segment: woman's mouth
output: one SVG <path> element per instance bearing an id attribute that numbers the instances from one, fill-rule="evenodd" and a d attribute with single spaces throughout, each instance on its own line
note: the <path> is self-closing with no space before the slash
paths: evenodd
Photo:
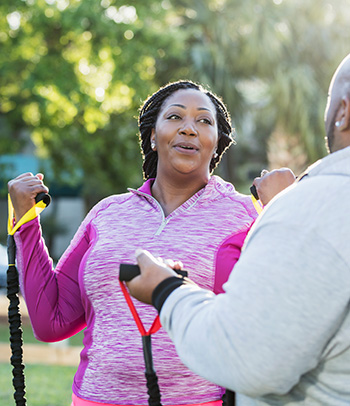
<path id="1" fill-rule="evenodd" d="M 178 152 L 186 154 L 190 154 L 190 155 L 194 154 L 199 150 L 197 146 L 191 143 L 184 142 L 186 143 L 178 143 L 174 145 L 174 147 Z"/>

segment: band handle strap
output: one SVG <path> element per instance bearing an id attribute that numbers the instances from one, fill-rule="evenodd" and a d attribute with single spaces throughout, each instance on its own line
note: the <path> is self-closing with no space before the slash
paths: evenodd
<path id="1" fill-rule="evenodd" d="M 23 225 L 37 217 L 48 205 L 45 201 L 45 199 L 37 202 L 32 208 L 27 211 L 19 221 L 14 224 L 14 211 L 12 202 L 9 193 L 8 196 L 8 235 L 14 235 L 17 230 Z"/>

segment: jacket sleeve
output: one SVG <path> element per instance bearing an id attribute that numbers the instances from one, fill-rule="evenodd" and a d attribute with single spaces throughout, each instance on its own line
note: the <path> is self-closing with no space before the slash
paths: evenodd
<path id="1" fill-rule="evenodd" d="M 58 264 L 55 271 L 41 232 L 41 228 L 37 218 L 19 228 L 15 236 L 17 252 L 17 261 L 20 278 L 21 291 L 25 299 L 33 329 L 35 337 L 39 340 L 49 342 L 62 340 L 75 334 L 86 326 L 78 279 L 80 263 L 89 246 L 89 240 L 86 226 L 82 225 Z"/>
<path id="2" fill-rule="evenodd" d="M 217 295 L 193 285 L 185 284 L 174 290 L 165 301 L 160 313 L 162 325 L 171 337 L 182 360 L 190 369 L 207 379 L 219 385 L 252 397 L 257 397 L 269 394 L 285 394 L 297 383 L 305 373 L 315 368 L 324 355 L 325 348 L 336 345 L 332 338 L 343 322 L 347 311 L 350 293 L 349 268 L 333 243 L 318 233 L 317 222 L 297 224 L 294 208 L 290 214 L 283 209 L 284 201 L 271 206 L 255 224 L 240 258 L 224 287 L 225 294 Z M 269 215 L 278 212 L 280 216 Z M 295 205 L 295 211 L 301 206 Z"/>

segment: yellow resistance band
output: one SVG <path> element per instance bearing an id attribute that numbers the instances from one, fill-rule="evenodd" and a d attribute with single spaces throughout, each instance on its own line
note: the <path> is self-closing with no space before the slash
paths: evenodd
<path id="1" fill-rule="evenodd" d="M 27 211 L 23 217 L 13 226 L 14 212 L 14 211 L 10 195 L 8 195 L 8 234 L 13 236 L 16 231 L 17 231 L 19 227 L 37 217 L 46 207 L 46 205 L 42 200 L 35 204 L 31 209 Z"/>
<path id="2" fill-rule="evenodd" d="M 255 199 L 256 198 L 252 195 L 251 194 L 251 198 L 254 206 L 258 214 L 260 215 L 261 211 L 262 213 L 263 207 L 259 201 Z"/>

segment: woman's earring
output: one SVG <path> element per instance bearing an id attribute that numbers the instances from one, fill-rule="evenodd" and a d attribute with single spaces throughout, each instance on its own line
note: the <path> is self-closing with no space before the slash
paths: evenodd
<path id="1" fill-rule="evenodd" d="M 340 121 L 336 121 L 338 122 L 335 122 L 335 126 L 338 127 L 340 127 Z"/>
<path id="2" fill-rule="evenodd" d="M 215 159 L 218 157 L 218 153 L 216 151 L 213 156 L 214 160 Z"/>
<path id="3" fill-rule="evenodd" d="M 151 143 L 151 149 L 154 150 L 155 150 L 156 146 L 156 144 L 154 140 L 152 140 Z"/>

